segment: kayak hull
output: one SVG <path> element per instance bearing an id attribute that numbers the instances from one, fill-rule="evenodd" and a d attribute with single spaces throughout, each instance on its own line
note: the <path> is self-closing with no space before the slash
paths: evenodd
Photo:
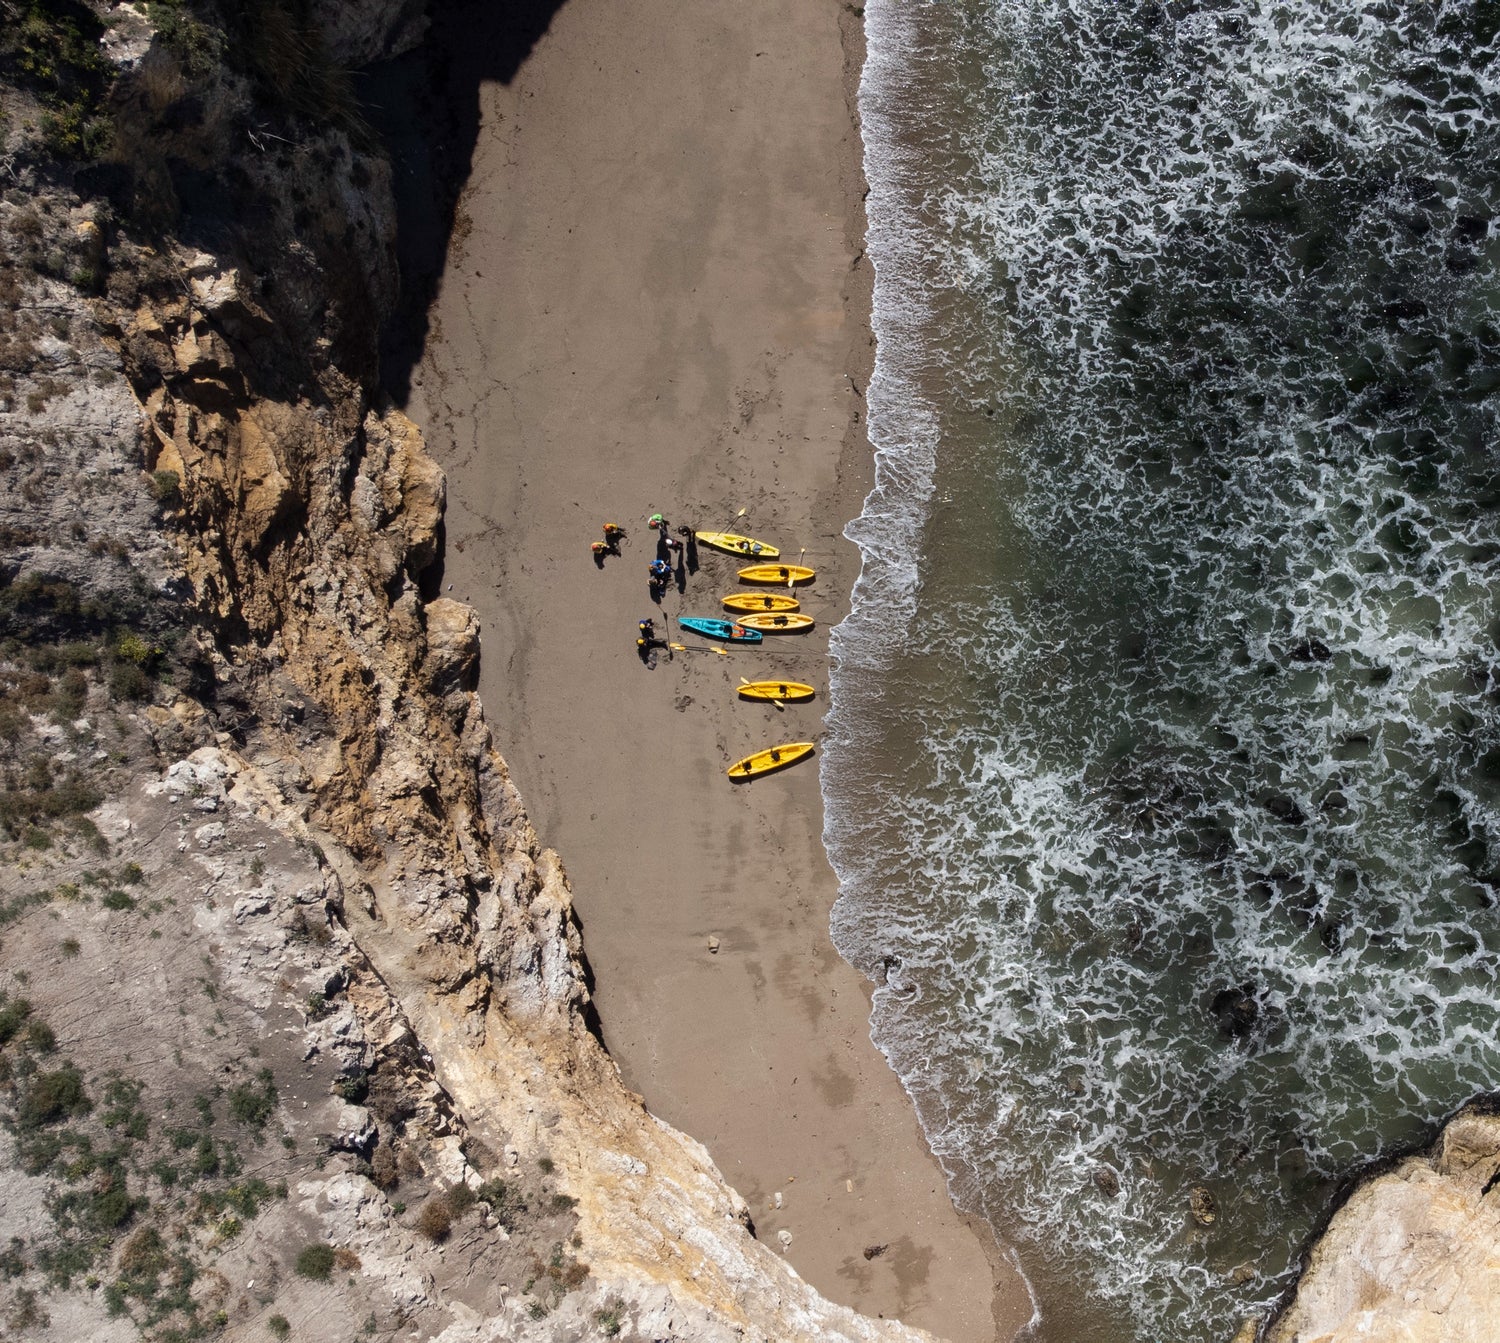
<path id="1" fill-rule="evenodd" d="M 798 612 L 762 612 L 741 616 L 740 624 L 767 634 L 781 634 L 804 633 L 812 629 L 815 623 L 813 616 Z"/>
<path id="2" fill-rule="evenodd" d="M 700 531 L 695 534 L 698 543 L 726 553 L 750 557 L 763 560 L 773 560 L 779 558 L 780 552 L 778 548 L 752 538 L 726 532 Z"/>
<path id="3" fill-rule="evenodd" d="M 730 766 L 726 772 L 733 782 L 742 782 L 782 770 L 810 756 L 814 749 L 814 742 L 793 742 L 771 747 L 744 757 Z"/>
<path id="4" fill-rule="evenodd" d="M 802 702 L 815 698 L 816 691 L 813 686 L 803 683 L 789 682 L 759 681 L 742 684 L 738 691 L 740 698 L 763 701 Z"/>
<path id="5" fill-rule="evenodd" d="M 737 575 L 740 582 L 745 583 L 784 586 L 809 584 L 815 579 L 815 569 L 799 565 L 759 564 L 739 570 Z"/>
<path id="6" fill-rule="evenodd" d="M 682 628 L 705 637 L 731 643 L 759 643 L 762 639 L 761 632 L 738 623 L 714 618 L 678 617 L 678 623 Z"/>
<path id="7" fill-rule="evenodd" d="M 801 607 L 798 599 L 783 593 L 759 592 L 730 593 L 721 600 L 725 609 L 740 614 L 751 614 L 761 612 L 796 612 Z"/>

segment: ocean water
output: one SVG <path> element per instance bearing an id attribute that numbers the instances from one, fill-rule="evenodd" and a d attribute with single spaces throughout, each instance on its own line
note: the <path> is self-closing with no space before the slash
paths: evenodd
<path id="1" fill-rule="evenodd" d="M 842 883 L 833 932 L 843 954 L 878 978 L 873 1034 L 907 1085 L 960 1204 L 984 1214 L 1018 1253 L 1042 1307 L 1036 1337 L 1060 1342 L 1221 1340 L 1287 1287 L 1301 1247 L 1348 1171 L 1412 1142 L 1471 1095 L 1500 1084 L 1500 448 L 1500 226 L 1500 4 L 1480 3 L 1034 0 L 870 0 L 862 98 L 879 362 L 867 394 L 878 484 L 849 532 L 865 555 L 851 616 L 834 633 L 833 705 L 822 766 L 829 850 Z"/>

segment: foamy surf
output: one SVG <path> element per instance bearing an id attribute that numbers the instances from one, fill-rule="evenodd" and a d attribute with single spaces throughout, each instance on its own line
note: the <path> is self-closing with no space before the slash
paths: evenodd
<path id="1" fill-rule="evenodd" d="M 866 8 L 870 56 L 862 86 L 879 354 L 869 402 L 877 487 L 851 534 L 866 556 L 850 619 L 835 632 L 834 705 L 823 763 L 828 847 L 843 884 L 833 928 L 843 954 L 878 977 L 874 1036 L 905 1081 L 960 1202 L 988 1216 L 1038 1283 L 1046 1338 L 1209 1340 L 1275 1297 L 1341 1173 L 1404 1141 L 1500 1075 L 1492 983 L 1500 966 L 1500 728 L 1494 592 L 1500 575 L 1500 464 L 1493 459 L 1500 325 L 1490 225 L 1500 184 L 1493 34 L 1459 8 L 1225 3 L 1197 12 L 1096 3 L 881 3 Z"/>

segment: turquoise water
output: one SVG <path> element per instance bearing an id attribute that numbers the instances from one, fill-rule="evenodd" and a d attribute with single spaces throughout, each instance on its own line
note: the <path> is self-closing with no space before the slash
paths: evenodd
<path id="1" fill-rule="evenodd" d="M 852 616 L 835 632 L 834 707 L 823 765 L 828 847 L 843 884 L 833 929 L 843 954 L 878 978 L 874 1035 L 906 1083 L 961 1204 L 983 1213 L 1017 1250 L 1041 1302 L 1043 1339 L 1217 1340 L 1277 1296 L 1342 1174 L 1405 1142 L 1500 1076 L 1494 982 L 1500 965 L 1500 608 L 1500 456 L 1495 449 L 1500 350 L 1497 6 L 1466 4 L 1110 4 L 1097 0 L 880 1 L 865 10 L 870 54 L 862 89 L 879 363 L 868 394 L 878 485 L 849 532 L 865 553 Z"/>

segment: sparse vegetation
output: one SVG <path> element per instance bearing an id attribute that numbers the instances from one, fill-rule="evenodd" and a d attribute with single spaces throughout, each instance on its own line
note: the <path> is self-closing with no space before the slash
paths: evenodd
<path id="1" fill-rule="evenodd" d="M 271 1333 L 278 1339 L 285 1340 L 290 1335 L 291 1327 L 286 1317 L 280 1314 L 274 1314 L 267 1319 L 267 1326 Z"/>
<path id="2" fill-rule="evenodd" d="M 624 1303 L 618 1298 L 613 1298 L 595 1313 L 595 1321 L 601 1333 L 606 1337 L 612 1338 L 618 1336 L 623 1326 L 625 1314 Z"/>
<path id="3" fill-rule="evenodd" d="M 0 28 L 0 74 L 34 94 L 45 108 L 39 124 L 47 150 L 63 159 L 88 160 L 97 157 L 107 145 L 110 132 L 103 104 L 114 72 L 99 44 L 104 28 L 95 11 L 80 0 L 8 0 Z"/>
<path id="4" fill-rule="evenodd" d="M 258 1134 L 262 1133 L 276 1106 L 276 1094 L 273 1074 L 269 1068 L 262 1068 L 259 1073 L 256 1081 L 243 1083 L 232 1088 L 228 1094 L 229 1112 L 236 1121 L 253 1129 Z"/>

